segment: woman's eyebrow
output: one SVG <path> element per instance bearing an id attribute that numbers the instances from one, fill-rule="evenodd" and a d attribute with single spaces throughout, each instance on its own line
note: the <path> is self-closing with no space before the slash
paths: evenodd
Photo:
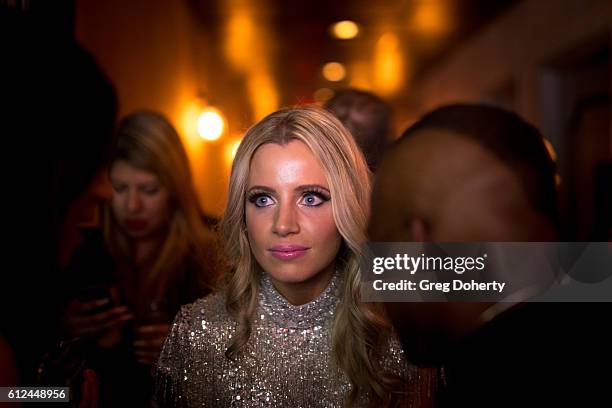
<path id="1" fill-rule="evenodd" d="M 296 188 L 295 190 L 299 192 L 305 192 L 313 190 L 322 190 L 328 193 L 330 193 L 329 189 L 321 185 L 317 184 L 309 184 L 307 185 L 302 185 Z"/>
<path id="2" fill-rule="evenodd" d="M 274 193 L 275 191 L 275 190 L 269 187 L 265 186 L 255 185 L 256 186 L 251 186 L 247 191 L 247 193 L 249 193 L 254 190 L 266 192 L 270 193 Z"/>
<path id="3" fill-rule="evenodd" d="M 138 183 L 138 186 L 149 187 L 158 186 L 160 183 L 157 181 L 144 181 L 146 182 L 142 182 Z"/>
<path id="4" fill-rule="evenodd" d="M 329 189 L 321 185 L 317 184 L 309 184 L 305 185 L 301 185 L 296 187 L 294 191 L 301 193 L 313 190 L 322 190 L 325 192 L 330 193 Z M 275 193 L 277 190 L 266 186 L 256 185 L 251 187 L 247 190 L 247 194 L 253 191 L 260 191 L 270 193 Z"/>

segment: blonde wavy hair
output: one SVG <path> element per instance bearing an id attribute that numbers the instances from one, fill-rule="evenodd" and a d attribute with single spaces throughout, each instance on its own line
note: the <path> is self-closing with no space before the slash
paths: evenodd
<path id="1" fill-rule="evenodd" d="M 153 173 L 158 176 L 160 183 L 168 190 L 171 214 L 168 221 L 168 230 L 160 249 L 156 253 L 146 279 L 138 282 L 139 290 L 139 299 L 150 299 L 157 296 L 164 296 L 169 284 L 183 268 L 187 259 L 195 263 L 196 268 L 201 271 L 199 285 L 204 288 L 212 286 L 216 267 L 213 234 L 204 224 L 203 216 L 194 187 L 187 154 L 175 129 L 165 117 L 158 113 L 150 111 L 138 111 L 124 118 L 119 124 L 111 158 L 111 165 L 118 161 L 124 161 L 136 168 Z M 133 263 L 130 257 L 131 241 L 117 225 L 111 210 L 107 208 L 106 226 L 105 231 L 108 245 L 112 255 L 119 265 L 130 267 Z"/>
<path id="2" fill-rule="evenodd" d="M 386 405 L 393 380 L 382 372 L 379 362 L 385 342 L 391 334 L 389 325 L 374 306 L 360 301 L 360 285 L 359 260 L 365 238 L 370 196 L 370 173 L 361 152 L 350 134 L 335 117 L 328 112 L 316 107 L 298 107 L 284 109 L 271 114 L 248 130 L 236 154 L 231 171 L 228 202 L 220 230 L 225 244 L 229 267 L 224 284 L 227 311 L 237 323 L 236 334 L 225 355 L 231 359 L 235 358 L 246 344 L 251 333 L 251 322 L 258 304 L 259 270 L 255 259 L 250 250 L 245 219 L 245 206 L 251 160 L 259 146 L 270 143 L 285 145 L 294 139 L 303 142 L 313 153 L 325 171 L 330 188 L 333 217 L 343 241 L 335 264 L 344 278 L 343 299 L 339 304 L 331 336 L 335 362 L 349 378 L 352 384 L 352 389 L 347 401 L 348 405 L 352 405 L 365 396 L 376 406 Z"/>

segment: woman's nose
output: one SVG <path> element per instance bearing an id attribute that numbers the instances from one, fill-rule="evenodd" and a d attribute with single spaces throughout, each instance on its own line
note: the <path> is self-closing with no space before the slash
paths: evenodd
<path id="1" fill-rule="evenodd" d="M 273 228 L 273 232 L 279 235 L 284 236 L 294 233 L 299 232 L 299 225 L 297 219 L 297 210 L 294 205 L 288 204 L 280 204 L 275 215 Z"/>
<path id="2" fill-rule="evenodd" d="M 142 205 L 142 200 L 139 193 L 134 191 L 128 193 L 127 206 L 128 211 L 131 213 L 137 212 L 141 209 Z"/>

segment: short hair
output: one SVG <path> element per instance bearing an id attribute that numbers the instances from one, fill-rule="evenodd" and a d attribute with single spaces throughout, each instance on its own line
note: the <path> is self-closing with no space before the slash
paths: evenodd
<path id="1" fill-rule="evenodd" d="M 530 203 L 536 211 L 546 214 L 553 222 L 557 222 L 557 202 L 555 178 L 557 173 L 556 166 L 544 143 L 544 138 L 538 130 L 515 113 L 494 106 L 471 104 L 455 104 L 441 107 L 429 112 L 405 131 L 397 141 L 398 145 L 424 130 L 440 130 L 452 132 L 472 140 L 490 152 L 516 174 Z"/>
<path id="2" fill-rule="evenodd" d="M 374 94 L 359 90 L 350 89 L 339 91 L 325 104 L 325 108 L 334 114 L 343 124 L 355 138 L 365 157 L 369 168 L 373 171 L 377 168 L 385 148 L 391 139 L 391 109 L 387 103 Z"/>

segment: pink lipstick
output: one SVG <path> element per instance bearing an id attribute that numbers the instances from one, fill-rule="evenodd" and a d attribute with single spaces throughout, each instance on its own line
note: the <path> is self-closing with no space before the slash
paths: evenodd
<path id="1" fill-rule="evenodd" d="M 277 245 L 270 248 L 269 251 L 272 256 L 280 260 L 285 260 L 287 261 L 295 259 L 305 255 L 310 248 L 302 246 L 296 245 Z"/>

